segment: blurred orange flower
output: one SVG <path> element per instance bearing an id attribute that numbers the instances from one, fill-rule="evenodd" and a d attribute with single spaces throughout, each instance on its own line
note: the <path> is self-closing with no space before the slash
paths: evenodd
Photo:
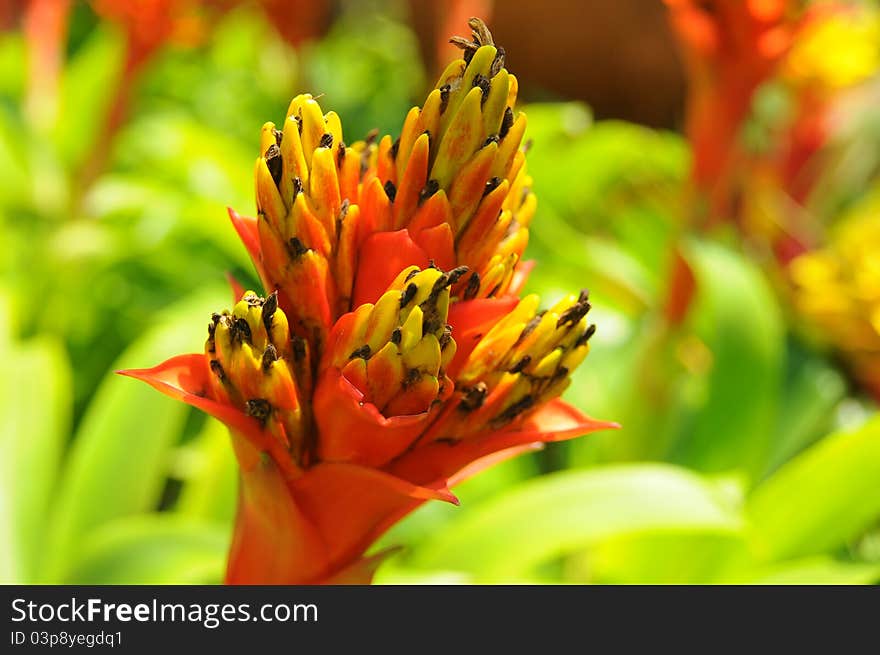
<path id="1" fill-rule="evenodd" d="M 666 0 L 672 25 L 681 43 L 689 78 L 686 131 L 694 151 L 692 168 L 694 183 L 709 194 L 712 213 L 717 217 L 730 211 L 729 200 L 730 170 L 738 155 L 737 136 L 751 105 L 753 95 L 758 86 L 770 76 L 790 47 L 801 20 L 797 2 L 790 0 L 710 0 L 704 3 L 693 0 Z"/>

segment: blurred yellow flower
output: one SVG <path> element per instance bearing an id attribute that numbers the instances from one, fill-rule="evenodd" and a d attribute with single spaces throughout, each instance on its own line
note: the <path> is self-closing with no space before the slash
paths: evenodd
<path id="1" fill-rule="evenodd" d="M 789 270 L 794 292 L 794 303 L 797 310 L 824 335 L 824 340 L 843 354 L 857 377 L 880 397 L 880 193 L 875 193 L 854 209 L 833 232 L 826 247 L 801 255 L 792 261 Z"/>
<path id="2" fill-rule="evenodd" d="M 829 90 L 833 90 L 858 84 L 874 74 L 880 67 L 880 13 L 865 7 L 847 11 L 836 8 L 830 8 L 807 23 L 796 40 L 782 67 L 783 76 L 798 85 L 819 86 Z"/>

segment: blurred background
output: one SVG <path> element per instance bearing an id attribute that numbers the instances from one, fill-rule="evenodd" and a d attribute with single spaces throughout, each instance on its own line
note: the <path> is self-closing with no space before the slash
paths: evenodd
<path id="1" fill-rule="evenodd" d="M 504 0 L 336 0 L 1 0 L 0 19 L 0 583 L 184 583 L 221 581 L 235 503 L 236 467 L 225 430 L 216 422 L 112 371 L 155 364 L 178 352 L 200 350 L 208 315 L 229 303 L 227 271 L 257 289 L 257 280 L 224 210 L 253 211 L 252 172 L 262 123 L 280 118 L 295 93 L 312 92 L 341 116 L 349 140 L 375 129 L 396 135 L 410 106 L 420 104 L 443 63 L 457 54 L 447 37 L 467 33 L 467 17 L 484 16 L 520 82 L 522 108 L 528 113 L 529 164 L 539 204 L 527 255 L 539 262 L 528 285 L 550 303 L 567 291 L 589 287 L 599 330 L 566 398 L 595 417 L 621 422 L 623 429 L 559 444 L 490 469 L 458 489 L 462 507 L 428 504 L 394 528 L 379 544 L 405 547 L 379 570 L 377 582 L 696 583 L 875 583 L 880 581 L 880 87 L 880 10 L 875 2 L 767 0 Z"/>

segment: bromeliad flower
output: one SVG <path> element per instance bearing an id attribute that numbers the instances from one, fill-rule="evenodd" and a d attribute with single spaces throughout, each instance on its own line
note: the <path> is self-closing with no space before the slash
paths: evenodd
<path id="1" fill-rule="evenodd" d="M 517 80 L 504 69 L 504 54 L 481 21 L 472 19 L 473 39 L 452 39 L 465 55 L 449 65 L 423 106 L 409 111 L 400 137 L 344 144 L 340 120 L 306 94 L 293 99 L 281 129 L 269 122 L 263 127 L 261 153 L 256 165 L 257 219 L 229 213 L 269 293 L 264 298 L 248 290 L 230 312 L 212 315 L 204 354 L 178 356 L 155 368 L 124 372 L 227 423 L 241 470 L 240 501 L 227 573 L 229 583 L 366 582 L 379 560 L 362 554 L 388 527 L 429 498 L 457 502 L 448 488 L 485 466 L 547 442 L 614 426 L 589 418 L 559 399 L 574 368 L 586 357 L 595 327 L 586 320 L 590 305 L 586 291 L 571 296 L 542 312 L 536 296 L 517 297 L 529 267 L 521 261 L 535 204 L 521 146 L 526 116 L 513 113 Z"/>

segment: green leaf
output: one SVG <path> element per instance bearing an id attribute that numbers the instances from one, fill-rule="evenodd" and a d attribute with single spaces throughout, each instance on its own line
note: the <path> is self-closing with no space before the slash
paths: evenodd
<path id="1" fill-rule="evenodd" d="M 165 514 L 156 514 L 124 518 L 106 525 L 85 540 L 80 555 L 71 567 L 64 580 L 65 584 L 204 584 L 219 583 L 222 579 L 230 532 L 223 526 Z"/>
<path id="2" fill-rule="evenodd" d="M 711 351 L 711 367 L 708 376 L 705 402 L 696 416 L 692 426 L 675 447 L 672 457 L 676 462 L 706 472 L 721 472 L 740 468 L 754 477 L 763 471 L 775 433 L 775 413 L 779 398 L 784 360 L 784 329 L 778 303 L 758 267 L 727 248 L 706 242 L 692 242 L 688 250 L 688 257 L 695 270 L 698 293 L 697 301 L 692 311 L 696 320 L 696 330 Z"/>
<path id="3" fill-rule="evenodd" d="M 801 585 L 805 584 L 814 585 L 862 585 L 880 582 L 880 562 L 841 562 L 828 557 L 810 557 L 777 564 L 759 569 L 748 575 L 740 575 L 725 582 L 744 584 L 783 585 L 790 584 Z"/>
<path id="4" fill-rule="evenodd" d="M 238 483 L 238 469 L 226 426 L 212 418 L 208 418 L 203 429 L 195 439 L 176 454 L 174 464 L 176 478 L 183 480 L 183 489 L 174 511 L 186 516 L 213 521 L 231 527 L 236 506 Z"/>
<path id="5" fill-rule="evenodd" d="M 857 430 L 837 433 L 820 441 L 789 462 L 755 489 L 748 502 L 747 511 L 752 527 L 751 534 L 757 554 L 767 559 L 782 559 L 823 553 L 843 545 L 863 532 L 880 518 L 880 414 Z"/>
<path id="6" fill-rule="evenodd" d="M 719 534 L 715 532 L 698 531 L 694 532 L 651 532 L 628 535 L 601 543 L 582 557 L 585 581 L 606 584 L 708 584 L 717 583 L 727 572 L 739 570 L 741 562 L 749 562 L 744 536 L 740 534 Z"/>
<path id="7" fill-rule="evenodd" d="M 789 378 L 786 382 L 785 393 L 779 408 L 778 426 L 766 474 L 771 472 L 809 445 L 822 437 L 835 427 L 833 420 L 835 414 L 834 409 L 846 395 L 846 383 L 841 372 L 837 371 L 814 354 L 805 352 L 793 346 L 791 352 Z"/>
<path id="8" fill-rule="evenodd" d="M 58 119 L 54 127 L 54 139 L 63 158 L 71 167 L 86 157 L 91 148 L 103 148 L 106 144 L 96 143 L 107 116 L 113 92 L 121 83 L 125 44 L 123 36 L 119 32 L 108 29 L 104 23 L 91 32 L 88 39 L 66 63 L 61 82 Z"/>
<path id="9" fill-rule="evenodd" d="M 380 550 L 402 544 L 407 544 L 407 550 L 391 559 L 408 559 L 420 548 L 420 544 L 430 542 L 471 508 L 478 509 L 482 501 L 511 487 L 526 479 L 533 477 L 538 473 L 535 456 L 521 455 L 502 462 L 484 470 L 455 487 L 455 493 L 461 502 L 461 508 L 447 503 L 425 503 L 403 520 L 393 526 L 371 547 L 372 551 Z M 382 570 L 387 566 L 383 563 Z"/>
<path id="10" fill-rule="evenodd" d="M 56 481 L 61 456 L 68 432 L 72 399 L 70 371 L 66 356 L 59 344 L 48 339 L 9 346 L 0 362 L 0 396 L 2 400 L 0 428 L 0 583 L 25 583 L 34 581 L 50 502 Z"/>
<path id="11" fill-rule="evenodd" d="M 482 581 L 496 581 L 525 576 L 532 567 L 553 557 L 617 536 L 648 530 L 700 530 L 734 534 L 742 527 L 738 514 L 723 497 L 719 489 L 693 473 L 666 465 L 622 465 L 583 471 L 571 471 L 551 474 L 526 483 L 470 511 L 429 544 L 417 556 L 414 563 L 423 568 L 468 571 Z"/>
<path id="12" fill-rule="evenodd" d="M 111 520 L 152 510 L 156 507 L 165 482 L 171 448 L 179 439 L 188 411 L 188 406 L 165 397 L 149 386 L 110 371 L 100 386 L 79 426 L 57 495 L 48 550 L 50 561 L 45 573 L 47 581 L 56 581 L 63 575 L 65 565 L 74 557 L 84 535 Z M 155 326 L 130 347 L 115 364 L 114 369 L 152 366 L 175 354 L 201 350 L 203 338 L 200 317 L 206 317 L 224 302 L 226 294 L 221 288 L 210 288 L 176 305 L 157 318 Z"/>

